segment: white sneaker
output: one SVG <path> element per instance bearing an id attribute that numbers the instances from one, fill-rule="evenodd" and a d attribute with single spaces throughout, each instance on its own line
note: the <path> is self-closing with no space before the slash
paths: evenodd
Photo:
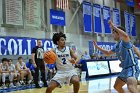
<path id="1" fill-rule="evenodd" d="M 29 79 L 28 84 L 31 84 L 32 80 L 30 80 Z"/>
<path id="2" fill-rule="evenodd" d="M 16 86 L 20 86 L 22 85 L 18 82 L 17 81 Z"/>
<path id="3" fill-rule="evenodd" d="M 9 83 L 11 84 L 8 86 L 13 87 L 17 87 L 12 84 L 14 83 Z"/>
<path id="4" fill-rule="evenodd" d="M 20 84 L 23 85 L 25 84 L 24 81 L 20 81 Z"/>
<path id="5" fill-rule="evenodd" d="M 6 89 L 7 88 L 4 83 L 2 86 L 3 89 Z"/>

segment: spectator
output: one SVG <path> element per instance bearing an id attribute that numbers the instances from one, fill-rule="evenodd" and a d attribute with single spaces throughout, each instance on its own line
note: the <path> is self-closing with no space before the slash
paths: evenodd
<path id="1" fill-rule="evenodd" d="M 29 59 L 28 63 L 27 61 L 26 63 L 26 67 L 30 69 L 28 70 L 30 70 L 33 77 L 35 80 L 35 72 L 34 67 L 32 63 L 32 59 Z"/>
<path id="2" fill-rule="evenodd" d="M 84 58 L 86 60 L 87 60 L 91 59 L 90 55 L 86 52 L 88 51 L 85 51 Z"/>

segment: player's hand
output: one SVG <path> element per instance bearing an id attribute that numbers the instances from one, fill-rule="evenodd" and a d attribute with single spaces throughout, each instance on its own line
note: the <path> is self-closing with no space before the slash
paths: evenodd
<path id="1" fill-rule="evenodd" d="M 113 29 L 114 25 L 112 21 L 110 19 L 108 22 L 110 26 L 111 29 Z"/>
<path id="2" fill-rule="evenodd" d="M 93 44 L 95 47 L 95 48 L 99 47 L 97 45 L 97 42 L 94 40 L 93 39 Z"/>
<path id="3" fill-rule="evenodd" d="M 71 62 L 69 63 L 75 64 L 76 62 L 74 58 L 70 58 L 72 59 L 67 59 Z"/>

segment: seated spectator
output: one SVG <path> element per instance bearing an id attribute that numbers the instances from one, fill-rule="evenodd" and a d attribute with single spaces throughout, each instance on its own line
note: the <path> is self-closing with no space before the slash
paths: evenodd
<path id="1" fill-rule="evenodd" d="M 26 67 L 30 69 L 32 76 L 34 77 L 35 72 L 34 67 L 32 63 L 32 59 L 29 59 L 29 62 L 26 62 Z"/>
<path id="2" fill-rule="evenodd" d="M 90 55 L 86 52 L 88 51 L 85 51 L 84 58 L 86 60 L 87 60 L 91 59 Z"/>
<path id="3" fill-rule="evenodd" d="M 55 65 L 56 64 L 46 64 L 46 68 L 48 69 L 47 78 L 48 82 L 49 81 L 52 79 L 56 72 Z"/>
<path id="4" fill-rule="evenodd" d="M 28 75 L 28 79 L 29 79 L 28 83 L 29 85 L 32 81 L 32 78 L 31 71 L 27 68 L 25 62 L 24 64 L 23 59 L 24 58 L 20 57 L 19 56 L 18 61 L 16 65 L 16 67 L 18 71 L 20 73 L 20 77 L 21 81 L 20 82 L 23 86 L 25 84 L 23 80 L 24 80 L 24 77 Z"/>
<path id="5" fill-rule="evenodd" d="M 2 60 L 2 64 L 0 66 L 0 72 L 2 76 L 2 84 L 3 82 L 2 88 L 5 88 L 3 89 L 7 88 L 5 84 L 6 78 L 7 77 L 9 77 L 10 82 L 12 82 L 13 81 L 10 74 L 9 73 L 8 63 L 8 59 L 7 58 L 3 58 Z"/>
<path id="6" fill-rule="evenodd" d="M 17 78 L 17 86 L 20 86 L 19 79 L 20 81 L 20 74 L 17 72 L 14 64 L 12 64 L 12 59 L 10 59 L 8 60 L 9 70 L 10 71 L 9 74 L 10 72 L 12 82 L 10 83 L 10 87 L 15 87 L 13 84 L 13 79 L 16 78 Z"/>

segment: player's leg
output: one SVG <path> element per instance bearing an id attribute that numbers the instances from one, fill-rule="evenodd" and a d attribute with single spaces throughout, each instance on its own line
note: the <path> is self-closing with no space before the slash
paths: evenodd
<path id="1" fill-rule="evenodd" d="M 28 84 L 30 84 L 32 82 L 33 78 L 30 70 L 28 69 L 26 72 L 28 76 L 28 81 L 29 79 Z"/>
<path id="2" fill-rule="evenodd" d="M 20 82 L 21 77 L 19 72 L 16 72 L 16 76 L 17 80 L 16 86 L 21 86 L 19 82 Z"/>
<path id="3" fill-rule="evenodd" d="M 28 73 L 26 71 L 22 71 L 20 72 L 21 78 L 20 84 L 21 83 L 22 85 L 26 84 L 24 82 L 24 78 Z"/>
<path id="4" fill-rule="evenodd" d="M 49 84 L 46 90 L 46 93 L 52 93 L 52 92 L 55 88 L 59 86 L 59 83 L 53 80 L 49 83 Z"/>
<path id="5" fill-rule="evenodd" d="M 6 77 L 10 76 L 9 75 L 9 73 L 2 73 L 2 78 L 3 86 L 1 87 L 6 88 L 5 81 L 6 81 Z"/>
<path id="6" fill-rule="evenodd" d="M 8 86 L 12 87 L 16 87 L 13 85 L 13 81 L 14 79 L 15 73 L 10 73 L 9 75 L 10 85 Z"/>
<path id="7" fill-rule="evenodd" d="M 119 92 L 117 93 L 125 93 L 123 88 L 122 88 L 126 83 L 122 80 L 119 78 L 117 78 L 115 82 L 114 87 L 116 90 L 117 91 Z"/>
<path id="8" fill-rule="evenodd" d="M 137 81 L 139 74 L 139 67 L 137 66 L 133 66 L 129 68 L 128 71 L 127 85 L 129 91 L 133 93 L 139 93 L 137 87 L 138 81 Z"/>
<path id="9" fill-rule="evenodd" d="M 128 90 L 132 93 L 139 93 L 138 89 L 137 88 L 137 81 L 135 77 L 129 77 L 127 80 L 127 84 Z"/>
<path id="10" fill-rule="evenodd" d="M 79 78 L 77 75 L 76 75 L 72 76 L 72 77 L 70 81 L 70 83 L 74 84 L 73 85 L 74 91 L 74 93 L 78 93 L 80 87 Z"/>
<path id="11" fill-rule="evenodd" d="M 52 93 L 53 90 L 57 87 L 62 87 L 62 83 L 63 85 L 66 80 L 66 73 L 62 71 L 58 71 L 54 77 L 53 77 L 46 90 L 46 93 Z"/>

